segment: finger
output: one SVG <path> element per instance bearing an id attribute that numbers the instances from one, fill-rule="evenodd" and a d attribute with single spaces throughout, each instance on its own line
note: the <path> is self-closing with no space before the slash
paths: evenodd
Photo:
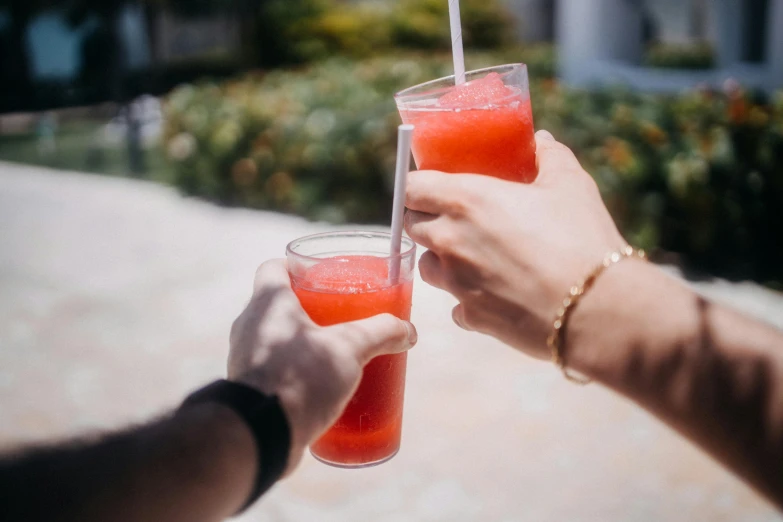
<path id="1" fill-rule="evenodd" d="M 421 257 L 419 261 L 419 271 L 423 281 L 431 286 L 448 291 L 446 283 L 446 274 L 439 257 L 432 251 L 426 251 Z"/>
<path id="2" fill-rule="evenodd" d="M 465 311 L 464 306 L 460 304 L 453 308 L 452 313 L 452 318 L 455 324 L 462 329 L 468 331 L 475 331 L 469 327 L 465 318 Z"/>
<path id="3" fill-rule="evenodd" d="M 435 171 L 416 171 L 410 173 L 406 189 L 406 205 L 409 209 L 431 214 L 440 214 L 448 207 L 449 201 L 459 198 L 457 185 L 454 181 L 452 175 Z"/>
<path id="4" fill-rule="evenodd" d="M 287 264 L 285 259 L 275 259 L 264 262 L 257 270 L 254 281 L 254 294 L 264 289 L 273 288 L 290 288 L 291 284 L 289 275 L 287 269 Z"/>
<path id="5" fill-rule="evenodd" d="M 328 328 L 331 333 L 337 336 L 344 345 L 356 355 L 358 361 L 363 365 L 378 356 L 400 353 L 409 349 L 415 345 L 418 339 L 417 331 L 413 325 L 390 314 L 383 314 L 367 319 L 333 326 Z"/>
<path id="6" fill-rule="evenodd" d="M 538 169 L 538 181 L 546 181 L 566 176 L 570 173 L 580 172 L 582 168 L 572 151 L 566 146 L 555 139 L 548 131 L 543 130 L 536 133 L 536 145 L 537 149 L 536 153 Z"/>
<path id="7" fill-rule="evenodd" d="M 439 216 L 416 211 L 408 210 L 405 215 L 404 219 L 405 229 L 411 239 L 415 242 L 429 249 L 433 248 L 434 244 L 432 237 L 433 230 L 437 227 L 436 222 Z"/>

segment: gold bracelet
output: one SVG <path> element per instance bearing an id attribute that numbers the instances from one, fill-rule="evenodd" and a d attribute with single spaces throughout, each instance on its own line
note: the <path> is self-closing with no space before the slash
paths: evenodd
<path id="1" fill-rule="evenodd" d="M 630 246 L 628 246 L 618 251 L 610 252 L 598 266 L 582 281 L 571 288 L 568 296 L 564 299 L 553 324 L 553 331 L 547 340 L 547 344 L 551 352 L 553 362 L 560 368 L 567 380 L 580 385 L 590 384 L 591 380 L 585 377 L 576 376 L 569 372 L 563 353 L 564 335 L 571 313 L 581 299 L 592 287 L 600 275 L 610 267 L 625 259 L 632 258 L 647 259 L 646 253 L 642 250 L 637 250 Z"/>

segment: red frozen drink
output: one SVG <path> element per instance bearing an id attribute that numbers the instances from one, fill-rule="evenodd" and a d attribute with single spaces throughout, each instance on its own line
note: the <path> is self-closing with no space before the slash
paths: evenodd
<path id="1" fill-rule="evenodd" d="M 320 235 L 302 239 L 289 246 L 289 268 L 293 288 L 303 307 L 315 323 L 324 326 L 363 319 L 388 312 L 404 320 L 410 320 L 415 247 L 408 239 L 404 243 L 402 256 L 389 257 L 390 236 L 386 234 L 372 234 L 357 232 Z M 394 456 L 400 448 L 407 353 L 376 357 L 365 368 L 359 388 L 336 423 L 311 447 L 311 453 L 322 462 L 343 467 L 361 467 L 382 463 Z M 389 281 L 390 263 L 401 262 L 400 278 L 396 281 Z"/>

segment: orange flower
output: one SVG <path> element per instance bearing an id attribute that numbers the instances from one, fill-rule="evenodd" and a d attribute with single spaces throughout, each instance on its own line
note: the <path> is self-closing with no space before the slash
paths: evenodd
<path id="1" fill-rule="evenodd" d="M 734 124 L 741 124 L 745 123 L 748 117 L 749 109 L 747 101 L 740 95 L 736 96 L 732 96 L 729 102 L 728 109 L 728 117 L 730 122 Z"/>
<path id="2" fill-rule="evenodd" d="M 657 125 L 651 122 L 643 122 L 641 126 L 641 132 L 644 139 L 650 144 L 654 146 L 661 146 L 668 142 L 668 135 Z"/>
<path id="3" fill-rule="evenodd" d="M 627 141 L 613 137 L 607 139 L 604 149 L 604 152 L 611 167 L 616 170 L 625 172 L 633 166 L 634 160 L 630 146 Z"/>

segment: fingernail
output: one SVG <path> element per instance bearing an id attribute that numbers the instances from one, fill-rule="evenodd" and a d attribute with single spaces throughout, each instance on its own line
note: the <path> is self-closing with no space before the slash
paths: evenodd
<path id="1" fill-rule="evenodd" d="M 553 135 L 548 131 L 544 130 L 541 130 L 536 133 L 537 138 L 553 141 L 555 141 L 555 139 Z"/>
<path id="2" fill-rule="evenodd" d="M 459 327 L 463 329 L 465 329 L 461 322 L 460 314 L 458 310 L 460 309 L 456 306 L 452 311 L 452 318 L 454 323 Z"/>
<path id="3" fill-rule="evenodd" d="M 418 336 L 416 328 L 409 322 L 405 321 L 404 324 L 408 333 L 408 342 L 411 347 L 415 345 L 418 340 Z"/>

